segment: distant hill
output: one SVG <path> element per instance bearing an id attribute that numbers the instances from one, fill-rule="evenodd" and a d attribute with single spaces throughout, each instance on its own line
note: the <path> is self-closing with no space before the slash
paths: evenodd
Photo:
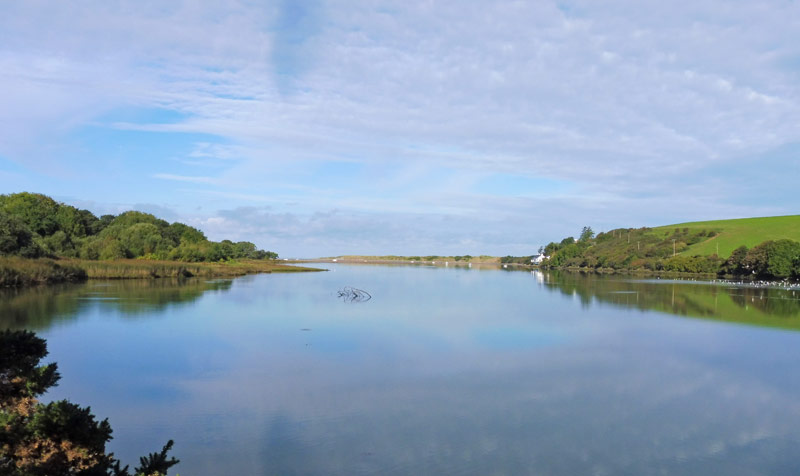
<path id="1" fill-rule="evenodd" d="M 683 223 L 653 228 L 655 233 L 664 233 L 672 231 L 677 228 L 681 229 L 686 228 L 693 231 L 702 230 L 714 230 L 717 235 L 690 246 L 680 254 L 692 256 L 697 255 L 705 256 L 717 253 L 717 246 L 719 250 L 718 255 L 723 258 L 728 258 L 734 249 L 744 245 L 751 248 L 767 240 L 787 239 L 800 241 L 800 215 L 790 215 L 788 216 L 763 217 L 693 222 Z"/>

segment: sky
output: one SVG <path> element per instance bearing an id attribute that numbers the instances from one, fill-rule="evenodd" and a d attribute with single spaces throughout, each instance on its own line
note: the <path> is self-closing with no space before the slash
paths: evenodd
<path id="1" fill-rule="evenodd" d="M 286 257 L 312 257 L 348 254 L 529 255 L 548 242 L 579 234 L 584 225 L 598 232 L 620 227 L 656 226 L 695 220 L 800 214 L 800 3 L 792 0 L 597 1 L 386 1 L 378 0 L 180 1 L 75 1 L 6 0 L 0 3 L 0 193 L 39 192 L 99 215 L 137 209 L 201 228 L 210 239 L 246 240 Z"/>

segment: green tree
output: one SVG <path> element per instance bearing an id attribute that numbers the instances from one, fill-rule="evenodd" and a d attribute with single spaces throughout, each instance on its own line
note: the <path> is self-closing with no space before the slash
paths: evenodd
<path id="1" fill-rule="evenodd" d="M 751 249 L 747 254 L 743 264 L 744 268 L 761 277 L 782 279 L 792 276 L 794 269 L 794 264 L 800 255 L 800 243 L 791 240 L 783 239 L 781 240 L 772 240 L 764 242 Z"/>
<path id="2" fill-rule="evenodd" d="M 721 269 L 723 273 L 735 275 L 743 275 L 746 271 L 744 267 L 745 262 L 748 252 L 748 247 L 743 245 L 734 250 L 726 261 Z"/>
<path id="3" fill-rule="evenodd" d="M 594 236 L 594 232 L 591 227 L 587 226 L 584 226 L 581 232 L 579 239 L 580 242 L 585 242 L 583 243 L 590 241 Z"/>
<path id="4" fill-rule="evenodd" d="M 56 217 L 59 206 L 59 204 L 49 197 L 41 194 L 36 194 L 24 192 L 10 195 L 4 195 L 0 196 L 0 209 L 11 215 L 15 216 L 24 222 L 32 232 L 42 236 L 46 236 L 50 235 L 60 228 Z"/>
<path id="5" fill-rule="evenodd" d="M 19 219 L 0 210 L 0 255 L 17 255 L 30 258 L 40 257 L 44 254 L 42 249 L 34 242 L 32 233 L 28 227 Z"/>
<path id="6" fill-rule="evenodd" d="M 118 235 L 120 243 L 126 250 L 129 257 L 139 257 L 154 253 L 160 249 L 169 249 L 176 243 L 170 243 L 164 239 L 159 228 L 155 224 L 144 222 L 140 222 L 122 229 Z"/>
<path id="7" fill-rule="evenodd" d="M 176 222 L 169 225 L 169 230 L 173 235 L 177 237 L 179 243 L 197 243 L 207 241 L 207 240 L 203 232 L 197 229 L 179 222 Z"/>

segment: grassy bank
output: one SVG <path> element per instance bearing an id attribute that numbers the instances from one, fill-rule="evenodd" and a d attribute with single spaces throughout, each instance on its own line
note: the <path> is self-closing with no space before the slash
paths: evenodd
<path id="1" fill-rule="evenodd" d="M 800 240 L 800 215 L 793 215 L 789 216 L 763 217 L 683 223 L 654 228 L 653 232 L 660 234 L 669 232 L 677 228 L 682 229 L 687 228 L 691 231 L 698 230 L 713 230 L 717 235 L 690 246 L 682 253 L 688 256 L 706 256 L 714 254 L 719 250 L 718 255 L 723 258 L 729 257 L 732 251 L 742 245 L 751 248 L 765 241 L 770 240 L 788 239 L 796 241 Z"/>
<path id="2" fill-rule="evenodd" d="M 234 277 L 248 274 L 282 272 L 321 271 L 315 268 L 283 265 L 271 260 L 245 260 L 222 262 L 211 262 L 189 263 L 169 261 L 139 260 L 126 260 L 97 261 L 81 260 L 63 260 L 85 270 L 89 279 L 142 279 L 168 277 Z"/>
<path id="3" fill-rule="evenodd" d="M 175 277 L 234 277 L 248 274 L 282 272 L 322 271 L 321 269 L 287 265 L 268 260 L 247 260 L 207 263 L 188 263 L 168 261 L 138 260 L 112 260 L 108 261 L 76 260 L 27 259 L 15 257 L 0 257 L 0 287 L 17 287 L 68 282 L 78 282 L 88 279 L 145 279 Z"/>
<path id="4" fill-rule="evenodd" d="M 547 257 L 541 265 L 552 268 L 581 268 L 595 270 L 611 268 L 617 271 L 640 271 L 722 275 L 763 279 L 800 279 L 800 214 L 791 216 L 766 217 L 673 224 L 656 228 L 616 229 L 594 235 L 590 227 L 585 227 L 579 239 L 568 237 L 557 243 L 549 243 L 544 250 Z"/>
<path id="5" fill-rule="evenodd" d="M 52 284 L 83 281 L 87 279 L 87 274 L 85 270 L 72 264 L 59 262 L 48 259 L 27 259 L 15 257 L 0 257 L 0 287 L 20 287 L 44 284 Z"/>

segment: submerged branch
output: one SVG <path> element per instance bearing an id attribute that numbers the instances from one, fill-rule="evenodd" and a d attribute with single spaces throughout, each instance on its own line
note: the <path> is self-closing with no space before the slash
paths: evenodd
<path id="1" fill-rule="evenodd" d="M 372 296 L 366 291 L 348 286 L 338 291 L 338 297 L 340 298 L 345 302 L 365 302 L 371 299 Z"/>

